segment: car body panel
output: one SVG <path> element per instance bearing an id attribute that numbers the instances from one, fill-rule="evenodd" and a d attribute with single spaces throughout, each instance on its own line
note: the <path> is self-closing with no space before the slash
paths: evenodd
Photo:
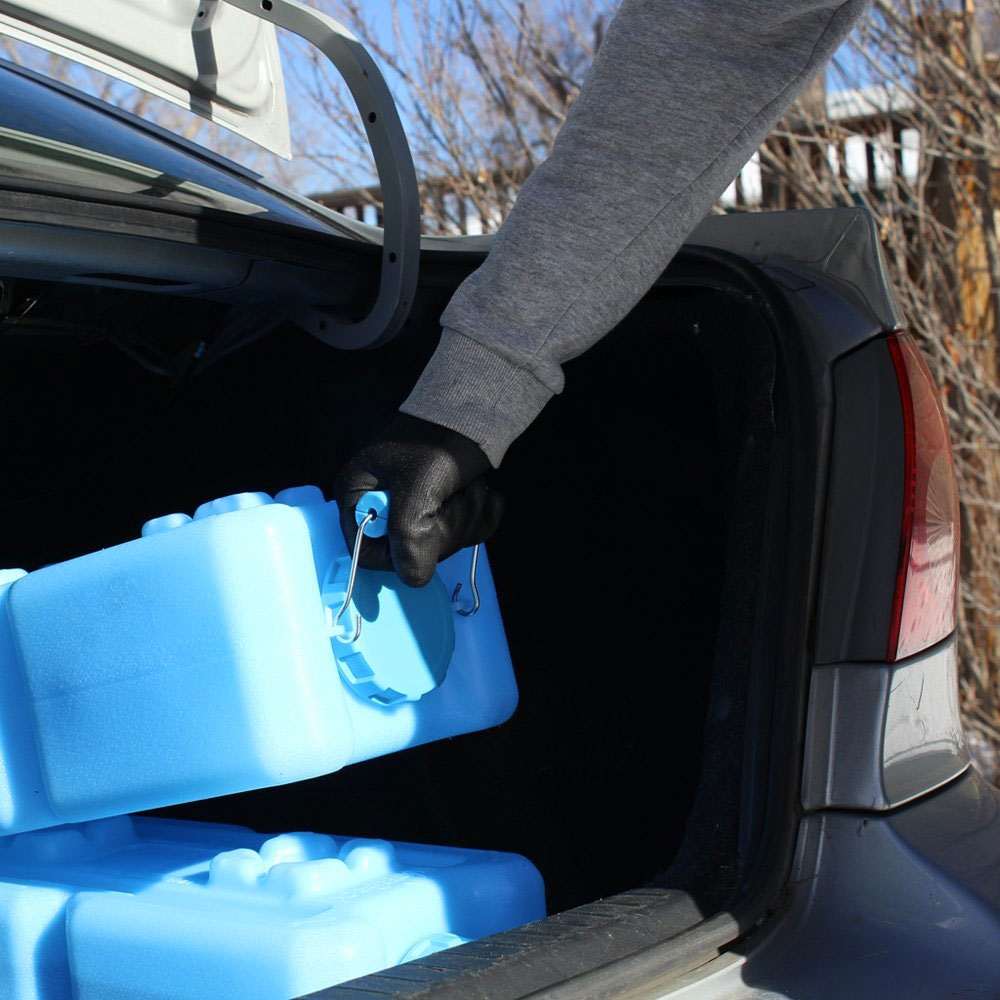
<path id="1" fill-rule="evenodd" d="M 958 702 L 956 642 L 953 637 L 927 652 L 892 665 L 882 663 L 826 665 L 814 669 L 811 682 L 803 776 L 803 804 L 806 809 L 840 808 L 887 811 L 958 777 L 970 764 Z"/>
<path id="2" fill-rule="evenodd" d="M 660 995 L 704 1000 L 797 997 L 818 999 L 906 997 L 910 1000 L 935 1000 L 947 996 L 992 998 L 1000 994 L 1000 792 L 971 771 L 948 787 L 893 813 L 879 817 L 844 811 L 822 811 L 803 820 L 790 888 L 790 906 L 758 942 L 736 949 L 747 957 L 699 983 Z"/>
<path id="3" fill-rule="evenodd" d="M 901 317 L 888 279 L 874 218 L 866 209 L 854 206 L 823 209 L 714 215 L 704 220 L 689 238 L 689 243 L 713 246 L 735 253 L 767 270 L 793 264 L 797 281 L 811 274 L 830 280 L 844 297 L 867 312 L 878 325 L 885 329 L 893 329 L 901 325 Z"/>
<path id="4" fill-rule="evenodd" d="M 815 655 L 817 664 L 884 661 L 887 656 L 887 637 L 890 631 L 899 557 L 904 491 L 904 428 L 899 384 L 884 337 L 848 354 L 833 365 L 832 376 L 836 408 L 831 446 L 830 480 L 823 543 L 827 557 L 817 599 L 815 638 Z"/>
<path id="5" fill-rule="evenodd" d="M 875 325 L 883 329 L 894 329 L 902 323 L 886 272 L 873 216 L 861 207 L 839 207 L 826 209 L 711 215 L 704 219 L 689 236 L 686 245 L 708 247 L 733 254 L 760 267 L 777 280 L 794 288 L 806 288 L 812 280 L 829 283 L 852 303 L 862 309 Z M 445 236 L 425 237 L 423 245 L 427 251 L 464 252 L 485 256 L 493 244 L 493 234 L 471 236 Z"/>

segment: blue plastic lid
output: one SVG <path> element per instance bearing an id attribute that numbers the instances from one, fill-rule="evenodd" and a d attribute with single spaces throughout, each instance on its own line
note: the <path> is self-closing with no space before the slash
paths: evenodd
<path id="1" fill-rule="evenodd" d="M 382 706 L 416 701 L 443 683 L 454 649 L 454 615 L 446 587 L 437 573 L 426 587 L 410 588 L 393 572 L 359 570 L 351 606 L 343 618 L 354 622 L 356 614 L 361 616 L 361 634 L 357 640 L 332 637 L 332 645 L 343 679 L 357 695 Z M 324 590 L 324 598 L 331 620 L 342 604 L 350 563 L 348 559 L 339 559 L 334 565 Z"/>
<path id="2" fill-rule="evenodd" d="M 389 497 L 384 491 L 369 491 L 363 495 L 356 505 L 355 510 L 355 522 L 360 526 L 369 514 L 374 518 L 365 525 L 365 535 L 372 538 L 384 537 L 388 530 Z"/>

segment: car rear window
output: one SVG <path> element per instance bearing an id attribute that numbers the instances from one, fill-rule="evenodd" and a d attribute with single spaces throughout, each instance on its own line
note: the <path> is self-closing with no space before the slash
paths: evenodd
<path id="1" fill-rule="evenodd" d="M 232 171 L 211 159 L 131 122 L 28 77 L 18 71 L 0 66 L 4 99 L 0 104 L 0 188 L 7 182 L 52 184 L 71 189 L 90 190 L 150 199 L 158 202 L 215 209 L 246 217 L 265 218 L 329 233 L 331 224 L 254 182 L 252 175 L 233 165 Z"/>

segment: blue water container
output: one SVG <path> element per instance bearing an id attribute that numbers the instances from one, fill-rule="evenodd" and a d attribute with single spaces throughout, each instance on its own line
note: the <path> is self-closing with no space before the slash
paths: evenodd
<path id="1" fill-rule="evenodd" d="M 479 557 L 475 587 L 469 584 L 474 552 L 460 552 L 445 562 L 427 588 L 408 588 L 394 574 L 359 571 L 350 604 L 343 607 L 352 565 L 335 508 L 316 487 L 300 487 L 276 495 L 242 494 L 203 504 L 192 517 L 175 513 L 146 523 L 142 538 L 30 573 L 0 572 L 0 834 L 133 812 L 318 776 L 362 760 L 498 724 L 514 712 L 517 692 L 487 559 Z M 464 614 L 478 588 L 479 613 Z"/>
<path id="2" fill-rule="evenodd" d="M 287 1000 L 545 916 L 543 883 L 535 867 L 518 855 L 300 834 L 265 837 L 243 828 L 181 821 L 124 816 L 0 839 L 0 991 L 5 1000 L 191 1000 L 212 997 L 239 997 L 245 1000 Z"/>

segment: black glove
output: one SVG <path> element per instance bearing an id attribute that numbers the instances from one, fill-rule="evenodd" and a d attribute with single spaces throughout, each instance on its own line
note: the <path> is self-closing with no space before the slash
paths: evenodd
<path id="1" fill-rule="evenodd" d="M 394 569 L 405 582 L 413 586 L 424 586 L 432 577 L 438 562 L 464 547 L 486 540 L 496 529 L 502 514 L 502 498 L 488 487 L 484 477 L 492 466 L 480 447 L 460 433 L 406 414 L 398 414 L 387 428 L 350 460 L 337 477 L 333 493 L 339 506 L 342 530 L 350 550 L 353 546 L 357 530 L 354 509 L 362 495 L 371 490 L 385 491 L 390 499 L 387 537 L 364 540 L 359 564 L 370 569 Z"/>

